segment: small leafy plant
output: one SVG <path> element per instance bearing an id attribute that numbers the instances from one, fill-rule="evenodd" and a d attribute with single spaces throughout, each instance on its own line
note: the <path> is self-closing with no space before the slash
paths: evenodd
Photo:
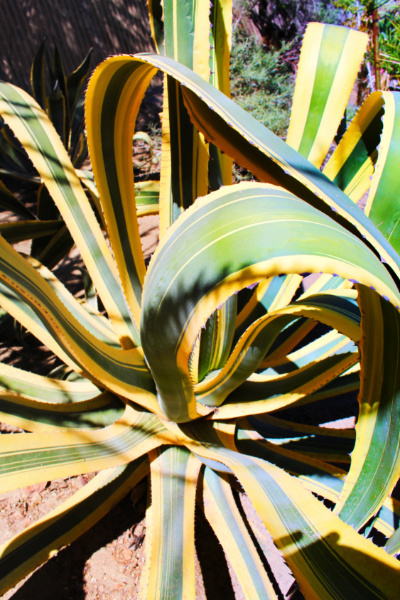
<path id="1" fill-rule="evenodd" d="M 398 517 L 400 504 L 389 497 L 400 476 L 399 448 L 400 266 L 396 189 L 398 181 L 399 98 L 390 92 L 374 93 L 360 110 L 326 165 L 320 170 L 343 115 L 367 42 L 365 34 L 334 26 L 311 24 L 304 39 L 286 144 L 230 100 L 226 68 L 229 63 L 230 3 L 201 3 L 163 1 L 163 23 L 158 2 L 150 3 L 151 26 L 160 53 L 111 57 L 95 70 L 86 93 L 86 122 L 89 151 L 107 233 L 107 241 L 65 149 L 48 118 L 31 97 L 12 85 L 0 84 L 0 112 L 27 151 L 81 253 L 106 314 L 74 298 L 42 263 L 21 255 L 0 237 L 0 299 L 2 306 L 53 351 L 76 374 L 73 381 L 42 377 L 1 364 L 1 419 L 30 433 L 0 436 L 0 483 L 2 492 L 46 480 L 97 471 L 97 475 L 65 503 L 9 541 L 0 549 L 3 592 L 48 558 L 53 551 L 77 538 L 145 476 L 150 476 L 151 496 L 147 513 L 146 563 L 141 582 L 142 598 L 195 598 L 194 512 L 196 496 L 221 543 L 247 598 L 277 597 L 231 491 L 239 481 L 291 569 L 306 598 L 396 598 L 400 582 Z M 159 68 L 165 75 L 160 192 L 160 243 L 146 270 L 139 236 L 132 167 L 133 125 L 146 88 Z M 283 416 L 285 408 L 329 400 L 358 389 L 359 415 L 355 432 L 305 424 Z M 232 159 L 252 172 L 260 182 L 232 185 Z M 361 535 L 366 525 L 388 537 L 385 551 Z M 305 290 L 302 285 L 306 274 L 316 274 L 315 282 Z M 365 215 L 356 205 L 369 188 Z M 204 44 L 204 31 L 210 29 L 211 45 Z M 314 496 L 331 500 L 333 511 Z"/>
<path id="2" fill-rule="evenodd" d="M 72 249 L 73 241 L 61 218 L 58 210 L 27 154 L 2 119 L 0 119 L 0 174 L 6 181 L 0 181 L 0 203 L 1 208 L 12 212 L 21 222 L 8 223 L 0 228 L 1 233 L 11 242 L 15 242 L 32 239 L 31 254 L 51 269 Z M 72 163 L 75 169 L 81 169 L 88 155 L 84 125 L 84 112 L 82 94 L 85 83 L 89 74 L 91 50 L 75 71 L 66 75 L 63 62 L 56 46 L 54 47 L 51 60 L 46 50 L 45 38 L 35 56 L 31 66 L 31 85 L 34 98 L 49 117 L 69 154 Z M 79 170 L 79 176 L 95 199 L 95 191 L 90 171 Z M 27 206 L 27 200 L 36 199 L 36 210 Z"/>
<path id="3" fill-rule="evenodd" d="M 281 137 L 285 135 L 289 124 L 291 100 L 293 93 L 292 73 L 290 69 L 282 59 L 282 55 L 285 51 L 286 47 L 278 51 L 267 53 L 261 44 L 257 44 L 255 40 L 250 38 L 246 40 L 237 40 L 233 45 L 231 68 L 232 86 L 232 96 L 237 103 L 265 126 Z"/>

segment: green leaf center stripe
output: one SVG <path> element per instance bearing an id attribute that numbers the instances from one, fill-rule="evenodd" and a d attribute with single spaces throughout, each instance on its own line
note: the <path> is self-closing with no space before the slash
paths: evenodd
<path id="1" fill-rule="evenodd" d="M 195 29 L 194 24 L 194 16 L 196 12 L 196 0 L 164 0 L 163 4 L 164 20 L 165 42 L 165 53 L 169 56 L 193 69 L 193 50 Z"/>

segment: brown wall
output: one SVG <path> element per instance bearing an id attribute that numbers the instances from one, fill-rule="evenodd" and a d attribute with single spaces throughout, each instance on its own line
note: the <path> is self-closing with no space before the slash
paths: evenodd
<path id="1" fill-rule="evenodd" d="M 64 63 L 67 73 L 75 69 L 84 58 L 90 47 L 93 47 L 92 68 L 108 56 L 114 54 L 152 51 L 146 4 L 146 0 L 0 0 L 0 79 L 12 82 L 30 91 L 29 79 L 31 62 L 45 35 L 50 49 L 56 43 Z"/>

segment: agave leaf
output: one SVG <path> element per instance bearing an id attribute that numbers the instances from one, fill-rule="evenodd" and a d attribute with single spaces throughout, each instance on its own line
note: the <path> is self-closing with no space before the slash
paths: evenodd
<path id="1" fill-rule="evenodd" d="M 30 79 L 33 95 L 33 96 L 44 111 L 47 106 L 47 98 L 45 80 L 46 49 L 46 38 L 44 38 L 39 48 L 34 57 L 31 67 Z"/>
<path id="2" fill-rule="evenodd" d="M 196 198 L 207 193 L 208 181 L 208 150 L 202 137 L 191 122 L 184 104 L 180 87 L 176 81 L 170 77 L 166 77 L 164 85 L 165 89 L 163 111 L 163 123 L 168 122 L 163 131 L 160 190 L 160 236 L 162 237 L 167 229 L 185 209 L 192 205 Z M 181 132 L 186 132 L 183 136 Z"/>
<path id="3" fill-rule="evenodd" d="M 11 244 L 12 244 L 22 241 L 46 237 L 49 235 L 54 235 L 59 231 L 63 224 L 59 221 L 46 221 L 31 220 L 27 221 L 23 221 L 8 223 L 4 223 L 0 224 L 0 234 Z"/>
<path id="4" fill-rule="evenodd" d="M 72 542 L 102 518 L 110 510 L 147 474 L 149 467 L 147 458 L 141 457 L 128 464 L 103 471 L 96 476 L 65 502 L 3 545 L 0 549 L 0 564 L 2 575 L 0 582 L 2 591 L 5 592 L 33 570 L 57 552 L 59 548 Z"/>
<path id="5" fill-rule="evenodd" d="M 323 427 L 311 427 L 296 425 L 271 417 L 265 414 L 262 418 L 256 418 L 248 417 L 249 421 L 253 424 L 256 429 L 268 442 L 306 457 L 313 457 L 321 461 L 339 463 L 350 463 L 349 453 L 353 450 L 355 438 L 354 431 L 340 431 Z"/>
<path id="6" fill-rule="evenodd" d="M 89 73 L 92 48 L 91 48 L 81 64 L 71 73 L 66 78 L 66 88 L 70 119 L 69 126 L 71 127 L 80 94 L 85 80 Z"/>
<path id="7" fill-rule="evenodd" d="M 166 77 L 164 82 L 163 136 L 161 167 L 160 224 L 160 236 L 162 237 L 167 228 L 172 224 L 182 211 L 192 204 L 196 197 L 207 193 L 208 173 L 208 152 L 203 138 L 191 123 L 184 105 L 180 88 L 172 78 Z M 208 81 L 210 69 L 209 64 L 209 47 L 204 42 L 204 34 L 210 28 L 209 16 L 210 4 L 209 0 L 199 3 L 192 0 L 182 0 L 179 4 L 172 0 L 165 0 L 163 4 L 164 36 L 164 54 L 179 61 L 195 72 L 203 79 Z"/>
<path id="8" fill-rule="evenodd" d="M 325 600 L 335 598 L 339 600 L 351 592 L 351 596 L 362 600 L 366 598 L 389 598 L 394 600 L 397 596 L 400 577 L 400 567 L 396 560 L 361 536 L 312 496 L 300 482 L 275 466 L 260 459 L 244 455 L 222 446 L 220 439 L 208 424 L 198 422 L 182 426 L 182 430 L 188 437 L 186 445 L 203 458 L 221 462 L 231 469 L 245 490 L 268 531 L 287 562 L 306 597 Z"/>
<path id="9" fill-rule="evenodd" d="M 320 389 L 325 387 L 327 383 L 335 379 L 345 372 L 357 362 L 358 356 L 353 353 L 344 353 L 346 354 L 335 355 L 318 362 L 312 363 L 292 373 L 263 382 L 247 381 L 231 393 L 215 414 L 213 418 L 228 419 L 274 411 L 280 409 L 286 408 L 294 404 L 299 404 L 302 399 L 305 404 Z"/>
<path id="10" fill-rule="evenodd" d="M 247 419 L 240 422 L 237 432 L 237 446 L 238 450 L 247 454 L 261 458 L 283 469 L 293 475 L 297 476 L 310 491 L 336 503 L 342 490 L 347 472 L 340 468 L 321 461 L 268 442 L 264 439 L 252 428 Z M 382 506 L 377 517 L 374 521 L 373 527 L 388 537 L 393 535 L 399 523 L 400 513 L 400 503 L 392 498 L 387 498 Z M 330 430 L 324 427 L 324 435 L 351 435 L 351 431 Z M 252 422 L 259 421 L 259 417 L 250 419 Z"/>
<path id="11" fill-rule="evenodd" d="M 280 334 L 272 352 L 270 352 L 259 366 L 259 375 L 262 376 L 266 375 L 266 379 L 279 374 L 284 375 L 301 367 L 305 366 L 311 362 L 321 360 L 336 353 L 341 353 L 355 350 L 354 344 L 346 337 L 333 330 L 306 344 L 303 337 L 299 338 L 301 347 L 293 352 L 286 352 L 282 351 L 298 337 L 294 334 L 308 332 L 308 329 L 303 329 L 300 325 L 293 335 L 288 339 Z M 280 337 L 283 337 L 283 344 L 280 343 Z M 297 325 L 298 321 L 293 324 Z"/>
<path id="12" fill-rule="evenodd" d="M 20 216 L 30 219 L 32 219 L 34 216 L 28 208 L 26 208 L 24 204 L 6 187 L 4 183 L 0 179 L 0 210 L 7 210 L 11 211 Z"/>
<path id="13" fill-rule="evenodd" d="M 30 399 L 7 392 L 0 392 L 0 416 L 3 422 L 28 431 L 35 432 L 68 429 L 96 429 L 110 425 L 116 421 L 122 416 L 124 405 L 117 397 L 109 393 L 102 394 L 93 399 L 73 404 L 52 404 Z"/>
<path id="14" fill-rule="evenodd" d="M 239 451 L 262 459 L 275 465 L 289 473 L 299 478 L 308 489 L 332 501 L 336 501 L 343 487 L 346 471 L 335 465 L 331 465 L 315 457 L 306 456 L 295 451 L 267 441 L 256 431 L 252 427 L 248 419 L 243 419 L 238 426 L 236 444 Z"/>
<path id="15" fill-rule="evenodd" d="M 374 92 L 365 101 L 355 116 L 323 170 L 324 174 L 328 177 L 356 203 L 360 200 L 371 184 L 371 177 L 374 172 L 382 130 L 382 117 L 384 113 L 383 107 L 384 103 L 381 92 Z"/>
<path id="16" fill-rule="evenodd" d="M 82 277 L 85 295 L 85 298 L 87 305 L 91 306 L 97 313 L 99 310 L 97 294 L 94 286 L 89 274 L 86 269 L 82 268 L 80 270 Z"/>
<path id="17" fill-rule="evenodd" d="M 2 166 L 4 167 L 3 174 L 9 175 L 18 179 L 24 180 L 36 183 L 40 183 L 40 180 L 37 178 L 31 163 L 25 151 L 21 145 L 19 145 L 9 128 L 5 126 L 3 118 L 1 116 L 0 121 L 1 130 L 0 131 L 0 150 Z"/>
<path id="18" fill-rule="evenodd" d="M 201 462 L 184 448 L 173 446 L 164 450 L 160 449 L 149 452 L 151 477 L 151 504 L 147 512 L 146 563 L 141 582 L 141 592 L 148 598 L 195 598 L 194 514 L 195 508 L 196 488 Z"/>
<path id="19" fill-rule="evenodd" d="M 364 54 L 368 43 L 368 36 L 364 33 L 336 26 L 317 23 L 310 23 L 307 28 L 303 42 L 297 75 L 290 123 L 286 142 L 317 167 L 321 165 L 329 149 L 343 116 Z"/>
<path id="20" fill-rule="evenodd" d="M 385 549 L 390 555 L 395 556 L 399 554 L 400 552 L 400 529 L 397 529 L 395 533 L 390 537 L 385 547 Z"/>
<path id="21" fill-rule="evenodd" d="M 210 14 L 210 83 L 222 92 L 228 97 L 231 97 L 229 72 L 231 48 L 232 28 L 232 0 L 216 0 L 211 3 Z M 225 154 L 221 153 L 219 149 L 211 144 L 210 149 L 209 176 L 210 185 L 212 192 L 223 185 L 230 185 L 232 182 L 232 168 L 233 162 L 231 158 Z"/>
<path id="22" fill-rule="evenodd" d="M 209 80 L 212 85 L 229 97 L 231 96 L 229 71 L 232 35 L 232 0 L 216 0 L 210 3 L 210 39 Z M 225 363 L 231 348 L 235 330 L 236 298 L 232 298 L 220 308 L 216 312 L 207 322 L 206 329 L 201 335 L 198 360 L 192 361 L 198 364 L 198 373 L 194 380 L 202 379 L 206 372 L 217 369 Z M 208 172 L 209 186 L 212 191 L 219 189 L 223 185 L 230 185 L 232 181 L 232 172 L 233 160 L 228 156 L 220 152 L 218 148 L 211 144 L 209 148 L 209 161 Z"/>
<path id="23" fill-rule="evenodd" d="M 61 97 L 63 106 L 62 117 L 60 110 L 58 117 L 59 129 L 56 125 L 57 132 L 58 130 L 65 147 L 68 149 L 69 141 L 68 136 L 69 132 L 70 114 L 70 109 L 68 99 L 67 82 L 63 63 L 60 54 L 56 45 L 55 44 L 53 51 L 51 74 L 54 79 L 53 91 L 47 98 L 49 113 L 52 114 L 52 109 L 51 104 L 52 96 L 56 93 Z M 54 122 L 52 115 L 50 119 Z"/>
<path id="24" fill-rule="evenodd" d="M 372 178 L 370 191 L 365 209 L 366 213 L 381 232 L 385 235 L 397 252 L 400 252 L 399 221 L 398 196 L 396 191 L 399 184 L 399 177 L 397 171 L 399 156 L 398 140 L 400 135 L 400 93 L 381 92 L 384 102 L 383 129 L 379 154 L 374 175 Z"/>
<path id="25" fill-rule="evenodd" d="M 220 368 L 226 363 L 232 346 L 233 338 L 235 332 L 236 300 L 236 296 L 233 296 L 226 301 L 222 308 L 216 311 L 207 322 L 205 328 L 201 334 L 198 361 L 198 372 L 195 381 L 201 381 L 208 373 Z M 194 356 L 191 362 L 194 363 Z"/>
<path id="26" fill-rule="evenodd" d="M 67 147 L 68 141 L 68 131 L 67 124 L 68 114 L 67 110 L 66 99 L 62 91 L 58 81 L 57 81 L 55 86 L 49 95 L 47 99 L 48 111 L 49 117 L 61 139 L 62 143 Z"/>
<path id="27" fill-rule="evenodd" d="M 49 331 L 43 323 L 33 307 L 26 303 L 25 299 L 20 296 L 2 282 L 0 280 L 0 306 L 19 323 L 29 331 L 55 354 L 63 363 L 67 365 L 74 371 L 79 373 L 82 370 L 69 353 L 68 354 L 50 330 Z"/>
<path id="28" fill-rule="evenodd" d="M 152 69 L 147 68 L 144 73 L 138 68 L 131 69 L 132 63 L 127 61 L 127 57 L 121 56 L 115 60 L 103 62 L 91 79 L 86 96 L 86 122 L 88 130 L 88 144 L 93 164 L 93 170 L 113 252 L 117 263 L 124 292 L 137 325 L 140 319 L 140 306 L 145 267 L 141 245 L 134 198 L 134 187 L 132 173 L 132 140 L 136 116 L 144 93 L 154 73 Z M 110 128 L 114 131 L 114 135 L 109 136 Z"/>
<path id="29" fill-rule="evenodd" d="M 153 391 L 153 384 L 140 349 L 133 349 L 126 351 L 112 347 L 95 336 L 82 326 L 73 314 L 66 310 L 63 302 L 55 291 L 35 269 L 0 237 L 0 259 L 1 271 L 0 276 L 6 287 L 16 294 L 24 304 L 33 308 L 45 329 L 61 348 L 74 368 L 78 364 L 95 379 L 101 380 L 103 385 L 111 384 L 109 389 L 126 397 L 131 394 L 131 398 L 137 401 L 140 396 L 143 405 L 158 412 Z M 21 316 L 21 323 L 30 325 L 32 333 L 41 339 L 42 329 L 35 327 L 33 322 L 25 323 Z"/>
<path id="30" fill-rule="evenodd" d="M 315 327 L 317 323 L 311 319 L 304 318 L 300 318 L 292 324 L 293 325 L 283 330 L 279 336 L 265 359 L 260 365 L 260 369 L 270 366 L 276 361 L 285 361 L 289 354 L 300 344 L 306 339 L 307 335 L 311 333 Z"/>
<path id="31" fill-rule="evenodd" d="M 230 188 L 229 186 L 198 201 L 193 209 L 186 212 L 176 225 L 171 227 L 159 246 L 150 265 L 144 290 L 141 328 L 143 348 L 158 388 L 162 408 L 172 420 L 187 420 L 196 415 L 192 386 L 187 367 L 196 336 L 209 315 L 232 294 L 267 277 L 282 273 L 311 272 L 316 269 L 334 273 L 372 285 L 397 302 L 397 290 L 387 272 L 368 248 L 326 216 L 282 190 L 263 184 L 243 184 Z M 330 247 L 328 259 L 327 242 Z M 286 238 L 285 246 L 280 242 Z M 179 289 L 179 303 L 176 296 Z"/>
<path id="32" fill-rule="evenodd" d="M 137 212 L 138 216 L 143 216 L 153 214 L 158 214 L 159 210 L 159 205 L 160 183 L 156 181 L 135 182 L 135 197 L 137 208 Z"/>
<path id="33" fill-rule="evenodd" d="M 136 59 L 153 64 L 178 79 L 183 87 L 183 95 L 192 119 L 208 140 L 214 143 L 222 150 L 234 158 L 238 163 L 252 171 L 259 179 L 280 185 L 319 209 L 322 212 L 329 213 L 332 218 L 354 233 L 358 230 L 358 235 L 367 239 L 381 256 L 393 269 L 395 273 L 400 275 L 400 261 L 399 256 L 366 216 L 331 181 L 287 144 L 278 138 L 225 96 L 184 67 L 165 57 L 150 55 L 137 55 Z"/>
<path id="34" fill-rule="evenodd" d="M 209 406 L 220 406 L 231 391 L 240 386 L 252 373 L 256 371 L 261 361 L 283 328 L 294 319 L 289 315 L 273 315 L 269 317 L 264 317 L 256 321 L 248 328 L 239 341 L 222 369 L 213 377 L 202 383 L 198 384 L 195 388 L 196 399 Z"/>
<path id="35" fill-rule="evenodd" d="M 397 310 L 373 291 L 359 286 L 359 302 L 362 315 L 361 364 L 361 383 L 359 399 L 360 411 L 356 428 L 357 436 L 350 471 L 336 509 L 342 520 L 358 529 L 376 513 L 399 479 L 400 471 L 399 431 L 400 407 L 398 400 L 399 375 L 397 366 L 400 349 L 400 318 Z"/>
<path id="36" fill-rule="evenodd" d="M 210 468 L 206 467 L 204 474 L 204 511 L 206 516 L 217 536 L 239 581 L 246 599 L 277 599 L 275 591 L 265 572 L 264 566 L 255 548 L 252 540 L 244 524 L 234 499 L 230 485 Z"/>
<path id="37" fill-rule="evenodd" d="M 37 192 L 37 208 L 36 210 L 37 218 L 42 221 L 55 220 L 60 218 L 60 214 L 46 187 L 42 183 Z M 34 241 L 32 244 L 30 254 L 35 258 L 39 258 L 41 252 L 47 245 L 53 236 L 47 236 L 46 238 Z"/>
<path id="38" fill-rule="evenodd" d="M 303 277 L 299 275 L 290 275 L 286 276 L 278 276 L 266 279 L 257 285 L 251 298 L 237 316 L 236 323 L 235 339 L 237 340 L 253 321 L 269 312 L 273 311 L 290 303 L 298 289 Z"/>
<path id="39" fill-rule="evenodd" d="M 86 430 L 53 431 L 34 433 L 25 433 L 6 436 L 1 448 L 0 485 L 1 493 L 51 479 L 64 478 L 127 464 L 160 445 L 170 442 L 171 438 L 157 417 L 148 413 L 138 411 L 127 405 L 121 419 L 105 429 Z"/>
<path id="40" fill-rule="evenodd" d="M 86 378 L 79 381 L 68 381 L 46 377 L 22 370 L 0 362 L 0 378 L 1 394 L 4 391 L 28 397 L 39 401 L 57 404 L 74 403 L 84 402 L 98 397 L 101 392 L 101 390 Z"/>
<path id="41" fill-rule="evenodd" d="M 101 315 L 93 309 L 88 309 L 88 304 L 78 301 L 55 276 L 51 271 L 30 257 L 26 257 L 27 262 L 34 268 L 36 272 L 43 280 L 43 285 L 47 284 L 53 291 L 64 306 L 66 310 L 70 312 L 84 328 L 102 342 L 120 349 L 118 340 L 108 319 Z"/>
<path id="42" fill-rule="evenodd" d="M 63 225 L 56 234 L 52 236 L 52 237 L 40 253 L 38 257 L 39 261 L 48 268 L 51 269 L 57 265 L 63 260 L 74 245 L 74 241 L 67 227 Z"/>
<path id="43" fill-rule="evenodd" d="M 53 127 L 45 113 L 38 107 L 28 95 L 10 84 L 2 83 L 0 87 L 0 109 L 5 119 L 14 129 L 22 143 L 26 146 L 32 160 L 46 185 L 81 253 L 102 300 L 124 346 L 132 348 L 132 341 L 138 341 L 137 331 L 132 323 L 120 285 L 113 260 L 109 249 L 65 149 L 55 132 Z"/>
<path id="44" fill-rule="evenodd" d="M 383 533 L 388 538 L 392 536 L 399 526 L 400 520 L 400 502 L 394 498 L 391 497 L 386 499 L 379 512 L 374 522 L 374 527 Z"/>

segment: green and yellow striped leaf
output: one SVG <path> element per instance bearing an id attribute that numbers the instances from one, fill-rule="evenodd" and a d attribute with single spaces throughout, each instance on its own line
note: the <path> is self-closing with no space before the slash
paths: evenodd
<path id="1" fill-rule="evenodd" d="M 68 381 L 46 377 L 25 371 L 4 363 L 0 363 L 0 381 L 1 391 L 9 392 L 19 395 L 29 397 L 38 401 L 56 404 L 78 403 L 93 399 L 100 395 L 101 390 L 88 379 L 82 379 L 78 381 Z"/>
<path id="2" fill-rule="evenodd" d="M 93 166 L 93 170 L 109 236 L 125 296 L 137 327 L 140 320 L 140 304 L 145 267 L 140 240 L 136 210 L 134 185 L 132 173 L 132 142 L 136 118 L 142 99 L 154 73 L 150 67 L 144 70 L 127 57 L 119 56 L 108 60 L 102 63 L 91 78 L 86 95 L 86 122 L 88 133 L 88 146 Z"/>
<path id="3" fill-rule="evenodd" d="M 374 175 L 371 181 L 371 187 L 365 208 L 365 212 L 376 226 L 387 238 L 396 251 L 400 252 L 400 231 L 399 227 L 400 213 L 397 189 L 400 181 L 397 168 L 400 157 L 399 143 L 400 133 L 400 93 L 381 92 L 384 103 L 383 128 L 378 157 Z"/>
<path id="4" fill-rule="evenodd" d="M 8 223 L 0 223 L 0 233 L 9 243 L 14 244 L 22 241 L 34 239 L 56 234 L 64 224 L 60 221 L 51 221 L 28 220 L 24 221 L 20 221 Z"/>
<path id="5" fill-rule="evenodd" d="M 151 450 L 163 444 L 171 443 L 171 437 L 158 419 L 149 413 L 139 412 L 128 405 L 121 418 L 111 426 L 98 430 L 86 430 L 54 431 L 35 433 L 24 433 L 5 436 L 0 449 L 0 493 L 51 479 L 65 478 L 71 476 L 109 468 L 124 465 L 142 456 Z"/>
<path id="6" fill-rule="evenodd" d="M 158 413 L 157 406 L 153 392 L 154 386 L 140 349 L 123 350 L 115 348 L 96 337 L 87 329 L 81 325 L 74 315 L 68 311 L 56 292 L 35 269 L 0 237 L 0 280 L 22 301 L 22 305 L 28 305 L 39 318 L 41 327 L 36 327 L 34 322 L 26 322 L 23 314 L 19 316 L 20 322 L 31 326 L 32 333 L 41 340 L 42 336 L 42 326 L 51 339 L 57 341 L 56 354 L 59 346 L 64 354 L 68 358 L 68 362 L 75 370 L 77 365 L 92 378 L 116 393 L 140 403 Z"/>
<path id="7" fill-rule="evenodd" d="M 222 446 L 219 437 L 204 423 L 192 423 L 182 428 L 188 437 L 186 445 L 203 458 L 221 462 L 231 469 L 245 490 L 268 531 L 290 567 L 304 595 L 315 600 L 340 599 L 350 596 L 360 600 L 382 598 L 396 600 L 400 578 L 400 564 L 383 550 L 375 546 L 342 521 L 307 491 L 300 482 L 275 466 L 260 459 L 244 455 Z"/>
<path id="8" fill-rule="evenodd" d="M 0 113 L 24 146 L 47 187 L 80 251 L 97 289 L 124 347 L 132 347 L 132 341 L 138 342 L 138 337 L 127 308 L 110 251 L 66 151 L 47 116 L 25 92 L 7 83 L 0 83 Z"/>
<path id="9" fill-rule="evenodd" d="M 137 55 L 137 58 L 151 63 L 177 78 L 182 83 L 185 102 L 192 119 L 208 140 L 235 159 L 240 164 L 248 168 L 261 180 L 279 184 L 322 211 L 330 214 L 332 218 L 339 221 L 353 232 L 357 229 L 361 238 L 365 237 L 376 249 L 383 259 L 400 275 L 400 259 L 391 246 L 370 221 L 331 181 L 287 144 L 278 138 L 220 92 L 202 81 L 183 66 L 175 63 L 167 57 Z"/>
<path id="10" fill-rule="evenodd" d="M 147 514 L 146 557 L 146 563 L 141 582 L 141 597 L 163 600 L 191 598 L 195 598 L 195 562 L 194 539 L 194 518 L 197 480 L 202 463 L 184 448 L 173 446 L 166 449 L 158 449 L 149 453 L 151 477 L 151 504 Z"/>
<path id="11" fill-rule="evenodd" d="M 277 596 L 271 583 L 267 576 L 264 566 L 256 550 L 235 502 L 230 485 L 210 468 L 206 467 L 204 474 L 204 495 L 203 499 L 205 515 L 217 536 L 234 571 L 237 576 L 245 598 L 249 600 L 256 599 L 276 599 Z"/>
<path id="12" fill-rule="evenodd" d="M 367 247 L 327 217 L 283 190 L 263 184 L 243 184 L 239 186 L 227 187 L 200 200 L 171 227 L 154 254 L 145 283 L 141 326 L 143 348 L 158 388 L 160 405 L 171 420 L 184 421 L 196 416 L 196 407 L 188 366 L 189 360 L 198 332 L 212 312 L 232 294 L 263 279 L 282 273 L 300 273 L 324 270 L 375 287 L 397 304 L 398 292 L 386 270 Z M 286 238 L 285 246 L 280 242 Z"/>
<path id="13" fill-rule="evenodd" d="M 382 118 L 384 111 L 384 103 L 381 92 L 373 92 L 365 101 L 355 116 L 323 170 L 324 174 L 328 177 L 356 203 L 361 199 L 364 194 L 371 186 L 371 177 L 374 172 L 382 130 Z"/>
<path id="14" fill-rule="evenodd" d="M 289 128 L 286 142 L 317 167 L 321 165 L 329 149 L 345 111 L 368 41 L 367 34 L 333 25 L 326 25 L 318 23 L 310 23 L 307 28 L 303 41 L 297 75 Z"/>
<path id="15" fill-rule="evenodd" d="M 400 426 L 399 373 L 398 364 L 400 353 L 400 316 L 398 310 L 372 290 L 358 286 L 360 308 L 362 316 L 361 367 L 360 393 L 359 398 L 360 410 L 356 430 L 356 444 L 352 457 L 351 468 L 336 509 L 342 520 L 358 529 L 376 513 L 399 479 L 400 473 L 400 453 L 399 430 Z"/>
<path id="16" fill-rule="evenodd" d="M 115 396 L 109 393 L 102 394 L 93 399 L 71 404 L 64 404 L 48 403 L 5 392 L 0 392 L 0 416 L 1 422 L 32 432 L 72 429 L 97 429 L 111 425 L 121 417 L 124 410 L 124 404 Z"/>

